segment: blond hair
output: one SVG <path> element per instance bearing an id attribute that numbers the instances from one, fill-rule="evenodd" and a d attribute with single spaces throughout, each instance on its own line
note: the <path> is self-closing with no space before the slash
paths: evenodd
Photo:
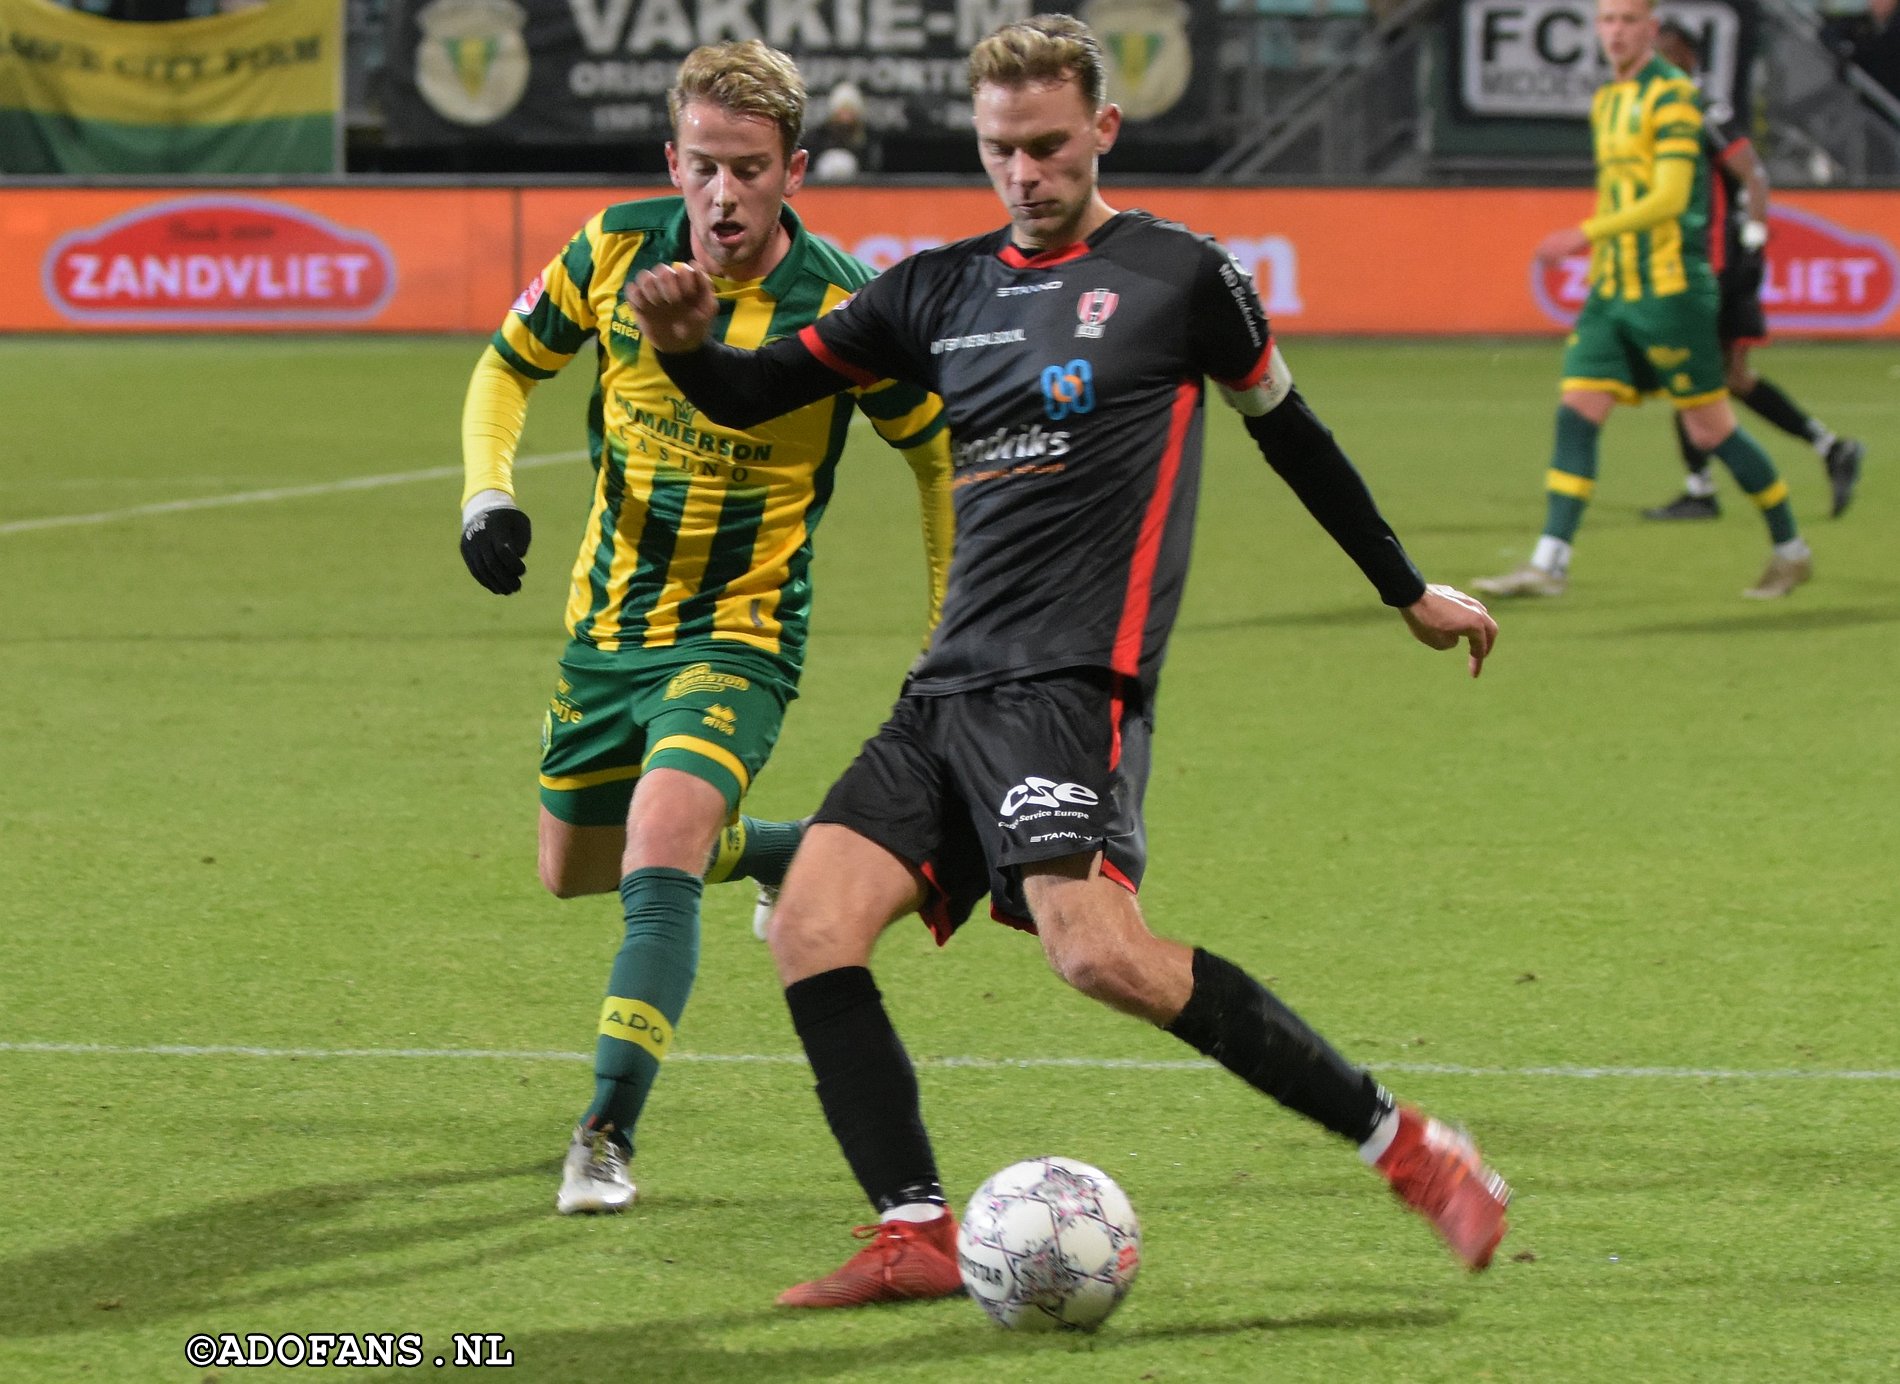
<path id="1" fill-rule="evenodd" d="M 1003 25 L 982 40 L 971 52 L 969 63 L 969 86 L 973 95 L 984 84 L 1011 87 L 1076 80 L 1091 111 L 1100 107 L 1105 97 L 1105 66 L 1101 46 L 1086 25 L 1067 14 L 1041 14 L 1024 21 Z"/>
<path id="2" fill-rule="evenodd" d="M 669 115 L 676 133 L 684 106 L 697 101 L 717 105 L 732 114 L 768 120 L 779 127 L 787 160 L 799 144 L 807 98 L 805 84 L 790 56 L 755 39 L 703 45 L 687 55 L 667 96 Z"/>

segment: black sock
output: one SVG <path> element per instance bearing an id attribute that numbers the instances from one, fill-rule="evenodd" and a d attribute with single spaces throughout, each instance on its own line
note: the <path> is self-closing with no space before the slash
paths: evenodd
<path id="1" fill-rule="evenodd" d="M 1363 1143 L 1393 1106 L 1390 1095 L 1367 1073 L 1351 1066 L 1322 1038 L 1259 983 L 1225 959 L 1198 948 L 1193 953 L 1193 989 L 1186 1005 L 1167 1030 L 1283 1105 L 1356 1143 Z"/>
<path id="2" fill-rule="evenodd" d="M 1709 463 L 1710 453 L 1695 446 L 1690 440 L 1679 413 L 1675 417 L 1675 425 L 1681 456 L 1686 469 L 1692 474 L 1701 475 L 1706 473 Z"/>
<path id="3" fill-rule="evenodd" d="M 1784 432 L 1804 440 L 1811 440 L 1811 418 L 1776 386 L 1766 379 L 1758 379 L 1754 387 L 1740 398 L 1754 412 Z"/>
<path id="4" fill-rule="evenodd" d="M 946 1204 L 931 1147 L 921 1116 L 919 1092 L 912 1065 L 887 1015 L 869 969 L 862 967 L 837 968 L 793 983 L 785 991 L 787 1004 L 816 1080 L 816 1091 L 830 1127 L 867 1197 L 880 1212 L 910 1201 Z"/>

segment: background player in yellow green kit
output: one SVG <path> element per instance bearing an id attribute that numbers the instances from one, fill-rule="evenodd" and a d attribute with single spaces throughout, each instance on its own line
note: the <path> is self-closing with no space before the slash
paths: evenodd
<path id="1" fill-rule="evenodd" d="M 635 1125 L 684 1008 L 697 966 L 701 878 L 781 879 L 802 828 L 737 816 L 738 804 L 770 753 L 802 668 L 810 600 L 811 536 L 827 505 L 855 403 L 913 466 L 922 496 L 934 623 L 950 554 L 949 445 L 939 400 L 917 388 L 882 382 L 743 431 L 712 426 L 687 403 L 646 349 L 623 292 L 633 275 L 652 265 L 691 260 L 712 275 L 720 297 L 716 334 L 747 348 L 799 332 L 872 278 L 872 270 L 811 237 L 784 201 L 802 184 L 804 87 L 790 58 L 756 41 L 701 47 L 686 58 L 668 100 L 675 134 L 665 150 L 677 196 L 616 204 L 595 215 L 520 296 L 475 369 L 464 410 L 464 558 L 477 581 L 501 595 L 519 590 L 532 530 L 514 500 L 510 474 L 531 390 L 595 338 L 598 373 L 587 420 L 597 479 L 567 603 L 568 643 L 544 727 L 539 842 L 540 879 L 558 897 L 620 891 L 627 925 L 598 1022 L 595 1097 L 571 1139 L 556 1207 L 563 1212 L 620 1210 L 636 1197 L 628 1168 Z"/>
<path id="2" fill-rule="evenodd" d="M 1580 226 L 1554 232 L 1537 249 L 1540 259 L 1556 260 L 1591 249 L 1591 292 L 1566 346 L 1544 528 L 1529 563 L 1507 574 L 1475 580 L 1472 589 L 1493 596 L 1557 596 L 1565 590 L 1573 537 L 1595 486 L 1600 429 L 1617 403 L 1637 403 L 1645 393 L 1667 393 L 1692 444 L 1720 458 L 1767 518 L 1773 549 L 1768 567 L 1744 595 L 1762 600 L 1785 596 L 1811 575 L 1811 555 L 1795 524 L 1786 487 L 1765 451 L 1737 425 L 1726 387 L 1724 359 L 1717 333 L 1719 290 L 1708 260 L 1709 172 L 1702 146 L 1702 100 L 1692 80 L 1655 54 L 1657 19 L 1650 0 L 1597 0 L 1595 28 L 1614 75 L 1594 96 L 1591 117 L 1598 186 L 1597 213 Z"/>

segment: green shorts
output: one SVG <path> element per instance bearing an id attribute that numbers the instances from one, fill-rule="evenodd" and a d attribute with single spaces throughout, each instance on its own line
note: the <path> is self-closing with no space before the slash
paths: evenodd
<path id="1" fill-rule="evenodd" d="M 557 686 L 544 720 L 540 780 L 542 805 L 559 820 L 578 826 L 624 825 L 637 778 L 647 767 L 662 766 L 683 770 L 719 788 L 733 812 L 772 751 L 795 689 L 788 674 L 770 659 L 743 649 L 644 650 L 606 655 L 585 644 L 571 643 L 561 659 Z"/>
<path id="2" fill-rule="evenodd" d="M 1712 279 L 1706 284 L 1693 283 L 1685 293 L 1632 301 L 1593 295 L 1587 300 L 1568 339 L 1562 365 L 1561 389 L 1608 391 L 1624 404 L 1638 404 L 1645 395 L 1666 394 L 1678 410 L 1693 407 L 1726 396 L 1726 371 L 1718 333 L 1719 291 Z"/>

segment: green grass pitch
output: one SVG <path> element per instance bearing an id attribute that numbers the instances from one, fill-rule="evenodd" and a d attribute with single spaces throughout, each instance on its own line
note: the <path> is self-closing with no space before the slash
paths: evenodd
<path id="1" fill-rule="evenodd" d="M 1146 906 L 1157 928 L 1236 957 L 1399 1092 L 1470 1126 L 1517 1189 L 1513 1229 L 1491 1274 L 1467 1278 L 1346 1150 L 1162 1036 L 1067 993 L 1022 936 L 979 923 L 941 952 L 912 924 L 886 937 L 878 974 L 914 1054 L 952 1197 L 1016 1157 L 1056 1151 L 1108 1168 L 1144 1217 L 1145 1268 L 1124 1309 L 1094 1338 L 1012 1337 L 963 1300 L 833 1315 L 775 1310 L 776 1291 L 839 1262 L 866 1211 L 821 1121 L 742 888 L 710 890 L 700 985 L 641 1135 L 642 1205 L 618 1220 L 562 1220 L 551 1210 L 559 1153 L 590 1088 L 591 1025 L 620 923 L 608 900 L 552 901 L 534 881 L 532 772 L 588 474 L 571 458 L 522 472 L 537 538 L 526 592 L 504 601 L 476 588 L 456 557 L 457 419 L 474 340 L 0 341 L 0 1381 L 234 1381 L 288 1373 L 186 1364 L 193 1333 L 419 1332 L 432 1359 L 459 1333 L 502 1333 L 520 1381 L 970 1381 L 1871 1379 L 1900 1372 L 1900 945 L 1894 938 L 1900 605 L 1900 350 L 1784 344 L 1757 356 L 1767 374 L 1870 451 L 1861 498 L 1833 523 L 1813 453 L 1750 418 L 1788 477 L 1817 556 L 1815 581 L 1780 605 L 1740 600 L 1766 555 L 1762 525 L 1727 481 L 1721 522 L 1668 528 L 1637 517 L 1679 483 L 1662 409 L 1617 416 L 1565 599 L 1501 609 L 1502 641 L 1482 680 L 1414 643 L 1216 407 L 1193 578 L 1162 689 Z M 1458 583 L 1521 561 L 1539 524 L 1558 353 L 1552 344 L 1293 343 L 1290 360 L 1430 578 Z M 805 690 L 752 806 L 767 815 L 806 811 L 885 711 L 918 640 L 923 581 L 908 471 L 860 429 L 819 544 L 815 636 Z M 538 393 L 524 453 L 552 457 L 582 446 L 583 368 Z"/>

